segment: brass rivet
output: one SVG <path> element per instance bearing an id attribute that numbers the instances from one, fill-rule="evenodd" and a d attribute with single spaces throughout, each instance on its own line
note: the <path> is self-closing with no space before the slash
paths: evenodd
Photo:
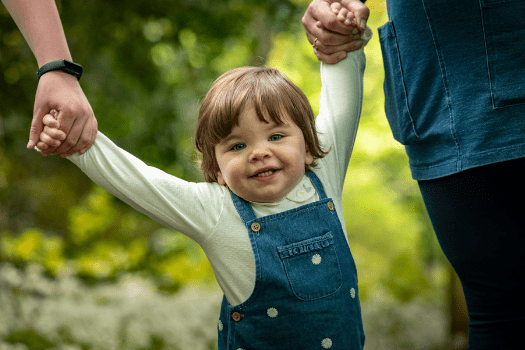
<path id="1" fill-rule="evenodd" d="M 241 319 L 241 314 L 238 312 L 233 312 L 232 314 L 232 318 L 235 322 L 239 322 Z"/>

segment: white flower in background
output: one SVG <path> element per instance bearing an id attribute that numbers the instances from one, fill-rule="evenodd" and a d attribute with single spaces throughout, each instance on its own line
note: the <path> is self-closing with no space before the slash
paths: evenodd
<path id="1" fill-rule="evenodd" d="M 217 289 L 210 290 L 206 287 L 189 286 L 172 295 L 161 294 L 150 279 L 131 274 L 122 277 L 115 283 L 99 284 L 92 287 L 86 285 L 72 273 L 61 274 L 54 279 L 46 277 L 43 270 L 35 266 L 19 269 L 8 263 L 0 263 L 0 350 L 28 350 L 26 345 L 8 343 L 2 340 L 22 329 L 26 329 L 53 343 L 52 350 L 80 350 L 84 348 L 109 350 L 153 348 L 156 340 L 166 349 L 176 348 L 198 350 L 209 350 L 211 345 L 217 343 L 217 321 L 223 294 Z M 379 288 L 362 303 L 363 320 L 367 335 L 368 347 L 375 350 L 404 350 L 428 348 L 442 349 L 446 347 L 449 341 L 447 310 L 439 297 L 429 301 L 423 298 L 416 298 L 406 303 L 401 303 L 388 291 Z M 333 348 L 331 339 L 327 338 L 320 343 L 325 350 Z M 278 314 L 278 310 L 273 307 L 266 309 L 269 317 Z M 357 297 L 357 287 L 349 290 L 351 296 Z"/>

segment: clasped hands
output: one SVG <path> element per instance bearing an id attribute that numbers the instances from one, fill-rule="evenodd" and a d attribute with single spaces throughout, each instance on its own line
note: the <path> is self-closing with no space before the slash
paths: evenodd
<path id="1" fill-rule="evenodd" d="M 34 110 L 30 133 L 30 137 L 27 148 L 31 149 L 36 146 L 41 152 L 43 156 L 54 154 L 60 154 L 63 158 L 78 152 L 82 154 L 93 145 L 96 137 L 98 126 L 92 109 L 76 77 L 60 71 L 54 71 L 44 74 L 40 79 L 36 93 Z M 52 117 L 56 122 L 56 132 L 46 136 L 45 117 Z M 54 140 L 52 136 L 58 136 Z"/>
<path id="2" fill-rule="evenodd" d="M 370 11 L 360 0 L 343 0 L 339 1 L 325 0 L 314 0 L 309 5 L 302 19 L 308 41 L 313 45 L 315 54 L 320 61 L 332 64 L 339 62 L 346 57 L 347 53 L 361 48 L 364 44 L 362 37 L 365 30 Z"/>

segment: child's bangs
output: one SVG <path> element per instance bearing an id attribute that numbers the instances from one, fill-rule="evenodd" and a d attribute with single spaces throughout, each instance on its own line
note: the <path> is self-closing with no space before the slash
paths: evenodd
<path id="1" fill-rule="evenodd" d="M 268 123 L 272 121 L 277 124 L 283 124 L 288 119 L 293 119 L 293 110 L 288 111 L 282 100 L 288 98 L 282 95 L 282 92 L 275 88 L 264 84 L 253 84 L 253 82 L 244 82 L 231 91 L 231 95 L 236 97 L 231 99 L 224 99 L 225 104 L 218 109 L 214 118 L 211 118 L 209 127 L 212 131 L 211 140 L 215 145 L 228 136 L 231 132 L 233 127 L 239 125 L 239 116 L 250 107 L 254 108 L 258 119 L 262 122 Z"/>

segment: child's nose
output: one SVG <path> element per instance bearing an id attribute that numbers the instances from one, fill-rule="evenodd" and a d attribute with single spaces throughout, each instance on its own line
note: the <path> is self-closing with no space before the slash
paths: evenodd
<path id="1" fill-rule="evenodd" d="M 265 158 L 269 158 L 271 157 L 271 153 L 268 148 L 264 147 L 256 147 L 258 148 L 254 149 L 250 155 L 250 161 L 253 162 L 259 161 L 264 159 Z"/>

